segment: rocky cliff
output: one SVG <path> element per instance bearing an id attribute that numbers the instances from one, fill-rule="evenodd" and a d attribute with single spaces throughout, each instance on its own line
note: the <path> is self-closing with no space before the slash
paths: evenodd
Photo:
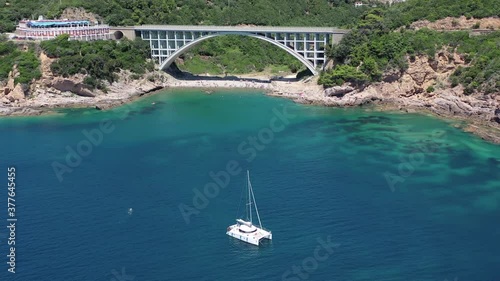
<path id="1" fill-rule="evenodd" d="M 31 115 L 43 113 L 46 109 L 62 107 L 93 107 L 104 109 L 125 103 L 145 94 L 166 87 L 239 87 L 263 89 L 274 95 L 290 98 L 301 103 L 343 107 L 367 105 L 376 105 L 383 108 L 396 109 L 408 112 L 422 111 L 441 116 L 466 120 L 469 125 L 463 129 L 473 132 L 488 140 L 500 143 L 500 93 L 485 94 L 481 93 L 465 95 L 462 86 L 451 87 L 448 79 L 457 67 L 467 65 L 460 54 L 443 49 L 430 59 L 424 55 L 408 59 L 408 68 L 402 72 L 387 72 L 382 81 L 362 87 L 347 84 L 326 89 L 316 84 L 315 79 L 309 79 L 299 82 L 280 81 L 264 82 L 245 82 L 239 79 L 230 83 L 222 78 L 218 81 L 204 80 L 200 77 L 195 80 L 178 80 L 163 72 L 157 71 L 144 75 L 138 79 L 129 72 L 122 71 L 117 82 L 106 84 L 107 92 L 90 88 L 84 85 L 82 74 L 66 78 L 54 76 L 50 70 L 51 59 L 43 54 L 40 55 L 42 76 L 38 81 L 34 81 L 28 89 L 14 82 L 17 74 L 16 66 L 9 76 L 8 82 L 0 90 L 0 115 Z"/>
<path id="2" fill-rule="evenodd" d="M 56 76 L 50 71 L 50 66 L 53 60 L 41 52 L 40 56 L 42 77 L 36 81 L 33 81 L 29 87 L 19 84 L 15 84 L 15 79 L 18 74 L 16 65 L 12 70 L 5 86 L 0 88 L 0 115 L 38 115 L 52 108 L 69 107 L 86 107 L 107 108 L 125 103 L 137 97 L 153 91 L 167 86 L 168 75 L 162 72 L 147 73 L 137 79 L 132 79 L 137 77 L 130 72 L 124 71 L 118 74 L 118 80 L 111 84 L 105 82 L 106 91 L 91 88 L 83 83 L 84 75 L 79 74 L 67 78 Z"/>
<path id="3" fill-rule="evenodd" d="M 68 7 L 62 13 L 60 17 L 61 19 L 78 20 L 88 20 L 92 22 L 100 21 L 104 20 L 100 16 L 90 12 L 87 12 L 84 8 L 80 8 Z"/>
<path id="4" fill-rule="evenodd" d="M 0 87 L 0 103 L 8 104 L 13 102 L 15 103 L 21 101 L 25 99 L 25 87 L 19 83 L 16 83 L 15 80 L 19 75 L 16 64 L 8 76 L 7 83 L 2 87 Z"/>
<path id="5" fill-rule="evenodd" d="M 481 29 L 485 29 L 498 30 L 500 27 L 500 18 L 493 17 L 481 18 L 482 19 L 467 18 L 464 15 L 458 18 L 448 17 L 432 22 L 425 20 L 416 21 L 410 25 L 410 28 L 417 30 L 423 28 L 427 28 L 437 30 L 458 30 Z"/>
<path id="6" fill-rule="evenodd" d="M 318 104 L 330 106 L 358 106 L 372 104 L 402 110 L 408 112 L 423 111 L 432 113 L 436 115 L 467 120 L 471 121 L 471 125 L 463 129 L 475 132 L 484 138 L 500 144 L 500 97 L 499 93 L 486 94 L 480 93 L 465 95 L 462 86 L 451 87 L 448 79 L 457 67 L 466 65 L 462 56 L 454 52 L 450 53 L 446 50 L 442 50 L 430 59 L 425 56 L 418 56 L 412 59 L 408 58 L 408 69 L 403 72 L 386 73 L 382 82 L 372 84 L 362 88 L 347 84 L 340 86 L 308 92 L 296 91 L 289 91 L 285 86 L 271 93 L 274 95 L 290 97 L 301 103 Z"/>

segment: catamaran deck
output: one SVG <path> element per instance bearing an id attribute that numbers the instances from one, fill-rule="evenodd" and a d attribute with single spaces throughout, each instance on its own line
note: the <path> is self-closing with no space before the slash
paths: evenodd
<path id="1" fill-rule="evenodd" d="M 249 172 L 247 169 L 247 176 L 248 200 L 246 206 L 247 216 L 247 220 L 240 219 L 236 219 L 237 223 L 228 227 L 226 234 L 230 236 L 245 242 L 258 246 L 261 239 L 272 239 L 272 232 L 263 229 L 259 214 L 255 200 L 252 187 L 250 181 Z M 252 205 L 254 206 L 258 221 L 258 227 L 252 223 Z"/>
<path id="2" fill-rule="evenodd" d="M 258 229 L 254 232 L 250 233 L 245 233 L 240 231 L 238 226 L 240 225 L 236 224 L 229 227 L 228 228 L 227 235 L 251 244 L 259 246 L 260 240 L 261 240 L 265 238 L 268 239 L 272 239 L 272 233 L 269 232 L 263 229 L 256 227 Z"/>

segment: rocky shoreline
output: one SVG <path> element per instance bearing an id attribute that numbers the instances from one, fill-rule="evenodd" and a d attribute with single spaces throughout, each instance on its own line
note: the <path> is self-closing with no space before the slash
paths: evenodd
<path id="1" fill-rule="evenodd" d="M 373 110 L 386 111 L 398 111 L 408 113 L 413 113 L 430 114 L 436 117 L 454 121 L 464 121 L 455 126 L 467 132 L 475 134 L 485 140 L 496 144 L 500 144 L 500 126 L 498 122 L 500 111 L 497 111 L 496 121 L 489 120 L 482 115 L 477 116 L 473 113 L 463 111 L 458 114 L 450 109 L 464 104 L 460 101 L 456 101 L 453 97 L 451 100 L 443 99 L 443 103 L 433 105 L 430 103 L 414 102 L 414 100 L 397 98 L 369 91 L 351 94 L 342 98 L 334 99 L 328 99 L 312 97 L 301 93 L 293 93 L 278 91 L 273 91 L 268 94 L 272 96 L 282 97 L 291 99 L 298 103 L 313 105 L 335 107 L 365 107 Z M 477 107 L 472 109 L 482 111 L 482 107 Z"/>
<path id="2" fill-rule="evenodd" d="M 372 84 L 365 87 L 346 84 L 325 89 L 312 83 L 305 92 L 301 86 L 296 85 L 288 87 L 280 86 L 273 90 L 270 95 L 290 98 L 299 103 L 337 107 L 355 107 L 371 105 L 376 109 L 383 110 L 396 110 L 411 113 L 417 113 L 431 114 L 438 117 L 453 120 L 465 121 L 459 127 L 465 131 L 473 133 L 490 142 L 500 144 L 500 93 L 493 93 L 489 94 L 477 93 L 469 95 L 464 94 L 464 89 L 460 85 L 453 87 L 448 83 L 448 78 L 457 67 L 465 65 L 464 60 L 460 55 L 443 50 L 437 54 L 435 58 L 431 60 L 424 56 L 417 57 L 410 61 L 408 69 L 402 73 L 387 73 L 382 82 Z"/>
<path id="3" fill-rule="evenodd" d="M 44 71 L 43 78 L 31 84 L 29 97 L 24 96 L 23 91 L 9 82 L 7 86 L 12 88 L 0 90 L 0 116 L 20 116 L 49 114 L 58 108 L 93 108 L 104 110 L 116 107 L 161 90 L 172 88 L 204 88 L 209 94 L 211 89 L 255 89 L 265 92 L 269 95 L 291 99 L 298 103 L 316 105 L 338 107 L 351 107 L 368 106 L 377 110 L 395 110 L 412 113 L 414 112 L 429 113 L 442 118 L 465 121 L 461 129 L 475 134 L 488 141 L 500 144 L 500 95 L 496 93 L 487 95 L 481 94 L 465 95 L 461 86 L 451 87 L 446 80 L 457 66 L 464 65 L 463 59 L 459 55 L 442 51 L 432 61 L 425 57 L 417 57 L 409 63 L 409 68 L 403 73 L 389 73 L 384 77 L 384 81 L 363 87 L 348 84 L 325 89 L 316 83 L 316 78 L 311 78 L 301 81 L 290 79 L 271 80 L 266 77 L 217 77 L 187 76 L 176 78 L 166 73 L 159 71 L 147 74 L 139 79 L 131 79 L 131 73 L 120 73 L 118 81 L 107 85 L 106 93 L 100 90 L 91 90 L 82 85 L 83 77 L 76 76 L 69 78 L 53 77 L 48 71 Z M 49 66 L 51 61 L 42 59 L 42 68 Z"/>

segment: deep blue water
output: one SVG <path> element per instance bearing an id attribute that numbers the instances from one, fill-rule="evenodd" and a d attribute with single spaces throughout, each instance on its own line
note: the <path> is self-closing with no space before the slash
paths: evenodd
<path id="1" fill-rule="evenodd" d="M 90 110 L 67 110 L 56 116 L 0 119 L 0 182 L 7 183 L 7 166 L 15 165 L 17 183 L 16 274 L 7 273 L 6 215 L 7 186 L 0 190 L 0 280 L 114 280 L 118 281 L 187 280 L 458 280 L 483 281 L 500 280 L 500 148 L 461 131 L 445 121 L 416 114 L 385 113 L 356 109 L 338 109 L 297 105 L 289 101 L 246 92 L 220 92 L 209 95 L 187 90 L 154 95 L 128 106 L 105 112 Z M 250 170 L 256 198 L 264 227 L 273 231 L 273 240 L 259 247 L 244 244 L 225 235 L 226 228 L 236 219 L 246 169 Z M 225 170 L 229 162 L 237 162 L 239 174 L 230 177 L 229 184 L 208 200 L 208 206 L 198 209 L 193 205 L 194 189 L 204 192 L 204 186 L 213 181 L 209 174 Z M 111 132 L 103 133 L 102 141 L 72 169 L 66 161 L 67 147 L 75 149 L 86 140 L 82 130 L 92 131 L 100 128 L 100 122 L 107 119 Z M 335 244 L 330 252 L 321 249 L 322 260 L 314 258 L 319 239 Z M 52 168 L 56 161 L 72 170 L 63 174 L 61 183 Z M 188 224 L 178 208 L 182 204 L 193 207 L 197 214 L 190 215 Z M 267 143 L 251 149 L 248 138 L 260 134 Z M 290 116 L 288 123 L 276 118 L 276 111 L 283 112 L 284 107 Z M 269 138 L 271 120 L 276 132 Z M 294 265 L 301 272 L 294 275 Z"/>

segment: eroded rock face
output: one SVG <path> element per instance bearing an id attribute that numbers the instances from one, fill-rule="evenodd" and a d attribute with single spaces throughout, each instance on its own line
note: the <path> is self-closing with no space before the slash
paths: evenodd
<path id="1" fill-rule="evenodd" d="M 15 85 L 14 78 L 15 78 L 12 74 L 12 70 L 9 74 L 9 76 L 7 84 L 5 90 L 5 95 L 8 95 L 10 91 L 11 92 L 15 87 Z"/>
<path id="2" fill-rule="evenodd" d="M 382 80 L 383 82 L 387 82 L 391 83 L 396 81 L 401 78 L 401 77 L 403 73 L 400 71 L 396 69 L 392 69 L 384 73 Z"/>
<path id="3" fill-rule="evenodd" d="M 51 77 L 53 76 L 50 66 L 51 66 L 52 62 L 56 60 L 57 59 L 52 59 L 47 56 L 44 52 L 41 52 L 40 56 L 39 56 L 41 64 L 40 66 L 42 77 L 42 78 Z"/>
<path id="4" fill-rule="evenodd" d="M 500 108 L 495 109 L 495 113 L 494 111 L 495 117 L 494 115 L 491 121 L 495 122 L 500 124 Z"/>
<path id="5" fill-rule="evenodd" d="M 19 75 L 19 71 L 17 69 L 17 65 L 14 65 L 13 70 L 9 72 L 8 79 L 7 77 L 7 82 L 6 86 L 2 89 L 0 87 L 0 96 L 6 96 L 14 90 L 15 86 L 15 77 L 16 79 Z"/>
<path id="6" fill-rule="evenodd" d="M 94 97 L 96 96 L 92 93 L 91 89 L 80 83 L 69 79 L 63 79 L 59 78 L 52 81 L 51 80 L 50 86 L 55 89 L 62 92 L 71 92 L 76 94 L 80 96 L 89 97 Z"/>
<path id="7" fill-rule="evenodd" d="M 422 28 L 426 28 L 438 30 L 460 30 L 476 28 L 485 29 L 491 28 L 496 29 L 500 28 L 500 18 L 492 17 L 487 18 L 477 19 L 472 18 L 468 19 L 464 16 L 457 18 L 449 17 L 437 20 L 438 21 L 432 22 L 427 20 L 423 20 L 417 21 L 411 24 L 410 27 L 417 30 Z M 476 25 L 479 24 L 479 27 Z"/>
<path id="8" fill-rule="evenodd" d="M 355 88 L 349 85 L 344 85 L 342 86 L 336 86 L 329 88 L 325 90 L 325 95 L 328 96 L 341 96 L 346 94 L 355 90 Z"/>
<path id="9" fill-rule="evenodd" d="M 434 58 L 429 59 L 424 56 L 417 56 L 412 59 L 408 59 L 408 69 L 398 77 L 397 73 L 387 73 L 385 77 L 392 76 L 393 79 L 386 79 L 382 82 L 372 84 L 364 89 L 357 89 L 346 92 L 345 87 L 335 87 L 325 90 L 324 104 L 334 106 L 357 106 L 372 103 L 379 103 L 398 108 L 405 111 L 424 110 L 430 111 L 438 115 L 449 116 L 459 116 L 496 126 L 500 123 L 500 97 L 499 93 L 487 95 L 480 93 L 465 96 L 462 85 L 451 88 L 448 79 L 457 67 L 466 65 L 462 56 L 445 48 L 437 52 Z M 310 103 L 319 103 L 311 99 Z M 303 100 L 309 99 L 306 95 Z"/>
<path id="10" fill-rule="evenodd" d="M 433 68 L 432 68 L 428 58 L 424 56 L 419 56 L 414 59 L 414 61 L 410 63 L 409 67 L 404 75 L 409 75 L 416 85 L 421 86 L 427 81 L 436 79 L 437 76 Z"/>
<path id="11" fill-rule="evenodd" d="M 19 101 L 25 99 L 25 93 L 23 88 L 21 84 L 18 83 L 14 89 L 6 96 L 8 100 L 12 101 L 10 102 Z"/>
<path id="12" fill-rule="evenodd" d="M 88 12 L 83 8 L 76 8 L 70 7 L 65 9 L 62 13 L 60 18 L 62 19 L 79 20 L 88 20 L 92 22 L 94 22 L 98 20 L 102 20 L 103 19 L 99 16 L 90 12 Z"/>
<path id="13" fill-rule="evenodd" d="M 5 104 L 9 104 L 10 102 L 10 101 L 7 97 L 3 96 L 5 97 L 0 98 L 0 103 Z"/>

